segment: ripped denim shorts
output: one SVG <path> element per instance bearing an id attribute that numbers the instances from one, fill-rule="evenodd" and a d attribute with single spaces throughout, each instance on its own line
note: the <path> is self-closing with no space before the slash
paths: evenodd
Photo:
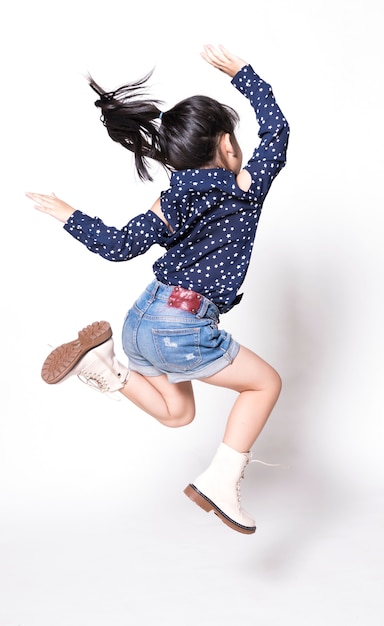
<path id="1" fill-rule="evenodd" d="M 128 312 L 123 325 L 122 336 L 123 349 L 129 360 L 129 368 L 145 376 L 155 376 L 166 374 L 170 382 L 179 382 L 212 376 L 230 364 L 236 356 L 240 347 L 228 332 L 219 329 L 219 310 L 208 298 L 189 292 L 198 297 L 199 306 L 192 312 L 169 304 L 174 288 L 154 280 L 145 290 Z"/>

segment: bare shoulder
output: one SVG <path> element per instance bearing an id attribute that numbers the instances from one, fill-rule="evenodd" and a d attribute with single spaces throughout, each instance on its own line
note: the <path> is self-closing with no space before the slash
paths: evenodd
<path id="1" fill-rule="evenodd" d="M 161 210 L 161 207 L 160 196 L 154 203 L 151 208 L 150 210 L 154 213 L 164 221 L 165 221 L 163 214 Z"/>
<path id="2" fill-rule="evenodd" d="M 171 232 L 173 232 L 173 231 L 170 225 L 166 219 L 161 209 L 161 205 L 160 196 L 154 203 L 151 208 L 150 210 L 158 216 L 166 225 Z"/>
<path id="3" fill-rule="evenodd" d="M 237 185 L 244 191 L 248 191 L 252 183 L 252 179 L 250 174 L 247 170 L 243 169 L 239 173 L 236 178 Z"/>

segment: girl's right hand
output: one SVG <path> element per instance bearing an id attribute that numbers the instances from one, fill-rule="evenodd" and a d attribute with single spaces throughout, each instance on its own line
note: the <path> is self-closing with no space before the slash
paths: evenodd
<path id="1" fill-rule="evenodd" d="M 47 195 L 29 192 L 26 192 L 26 196 L 35 202 L 35 209 L 52 216 L 64 224 L 75 211 L 75 209 L 63 201 L 56 197 L 54 193 Z"/>
<path id="2" fill-rule="evenodd" d="M 216 46 L 209 44 L 204 46 L 201 55 L 207 62 L 217 69 L 225 73 L 231 77 L 235 76 L 239 70 L 247 64 L 247 62 L 239 57 L 230 53 L 223 45 Z"/>

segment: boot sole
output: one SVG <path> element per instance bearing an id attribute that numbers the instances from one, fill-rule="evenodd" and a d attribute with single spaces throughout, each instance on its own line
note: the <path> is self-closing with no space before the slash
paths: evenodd
<path id="1" fill-rule="evenodd" d="M 184 490 L 184 494 L 192 500 L 196 504 L 205 511 L 208 512 L 213 511 L 221 520 L 223 522 L 232 529 L 243 534 L 252 534 L 256 532 L 256 527 L 250 527 L 239 524 L 228 516 L 208 498 L 192 484 L 189 484 Z"/>
<path id="2" fill-rule="evenodd" d="M 41 372 L 41 378 L 48 384 L 54 384 L 59 382 L 71 371 L 84 355 L 92 349 L 106 342 L 112 335 L 112 330 L 109 323 L 104 321 L 95 322 L 84 328 L 78 332 L 78 338 L 70 342 L 63 344 L 52 351 L 45 360 Z"/>

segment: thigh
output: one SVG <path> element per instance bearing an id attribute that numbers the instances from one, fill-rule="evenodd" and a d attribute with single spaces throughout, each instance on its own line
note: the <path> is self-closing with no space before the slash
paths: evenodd
<path id="1" fill-rule="evenodd" d="M 260 357 L 244 346 L 240 346 L 240 350 L 231 364 L 212 376 L 205 378 L 200 378 L 201 382 L 230 389 L 239 392 L 250 390 L 261 390 L 271 385 L 271 383 L 279 380 L 279 376 L 275 369 Z"/>
<path id="2" fill-rule="evenodd" d="M 189 402 L 194 399 L 193 389 L 191 381 L 175 383 L 170 382 L 166 374 L 164 374 L 157 376 L 143 376 L 165 399 L 172 399 L 176 400 L 179 399 L 183 402 Z"/>
<path id="3" fill-rule="evenodd" d="M 190 381 L 175 383 L 171 383 L 168 379 L 167 375 L 163 374 L 164 375 L 149 377 L 144 377 L 149 384 L 159 393 L 165 402 L 169 411 L 176 420 L 175 426 L 181 420 L 188 424 L 193 420 L 195 412 L 195 404 L 193 388 Z"/>

